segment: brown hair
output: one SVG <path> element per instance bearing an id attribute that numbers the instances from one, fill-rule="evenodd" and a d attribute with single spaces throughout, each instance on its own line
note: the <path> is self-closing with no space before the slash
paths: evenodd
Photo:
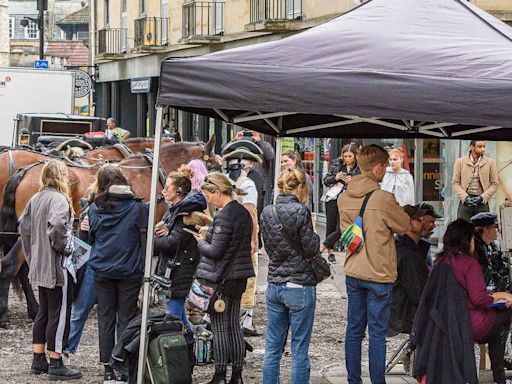
<path id="1" fill-rule="evenodd" d="M 233 192 L 240 196 L 246 195 L 247 193 L 236 187 L 229 178 L 225 175 L 219 172 L 210 172 L 201 186 L 201 190 L 205 190 L 211 193 L 218 191 L 223 194 L 233 197 Z"/>
<path id="2" fill-rule="evenodd" d="M 370 172 L 375 165 L 380 164 L 387 164 L 389 157 L 388 152 L 383 148 L 375 144 L 371 144 L 362 147 L 358 154 L 357 159 L 359 166 L 363 172 Z"/>
<path id="3" fill-rule="evenodd" d="M 58 160 L 50 160 L 44 164 L 40 178 L 40 183 L 39 192 L 47 188 L 53 188 L 65 196 L 70 206 L 71 211 L 73 212 L 73 206 L 71 197 L 71 193 L 69 185 L 69 179 L 67 166 L 62 161 Z"/>
<path id="4" fill-rule="evenodd" d="M 193 174 L 191 168 L 184 164 L 182 164 L 177 171 L 170 172 L 167 177 L 172 180 L 172 184 L 178 193 L 183 196 L 188 194 L 191 190 Z"/>
<path id="5" fill-rule="evenodd" d="M 307 184 L 305 173 L 298 169 L 289 168 L 281 173 L 278 180 L 278 187 L 282 193 L 289 194 L 293 194 L 297 196 L 302 203 L 308 202 L 309 194 L 309 188 Z"/>
<path id="6" fill-rule="evenodd" d="M 281 156 L 286 156 L 291 159 L 295 161 L 296 165 L 296 168 L 302 169 L 301 160 L 300 156 L 296 151 L 290 150 L 286 150 L 288 151 L 283 152 Z"/>
<path id="7" fill-rule="evenodd" d="M 90 199 L 95 202 L 99 207 L 103 208 L 107 208 L 112 206 L 108 194 L 109 188 L 114 185 L 119 185 L 130 186 L 130 185 L 125 177 L 119 167 L 112 165 L 107 164 L 101 167 L 98 171 L 96 175 L 96 180 L 94 184 L 90 189 L 94 191 Z"/>
<path id="8" fill-rule="evenodd" d="M 351 143 L 343 146 L 341 150 L 342 155 L 347 152 L 351 152 L 352 153 L 357 157 L 358 153 L 357 145 L 355 143 Z"/>

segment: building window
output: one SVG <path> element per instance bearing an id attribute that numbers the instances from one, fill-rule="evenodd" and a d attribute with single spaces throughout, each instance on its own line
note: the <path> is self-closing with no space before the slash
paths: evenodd
<path id="1" fill-rule="evenodd" d="M 34 21 L 30 20 L 29 19 L 27 27 L 25 27 L 24 31 L 25 35 L 25 39 L 35 39 L 39 38 L 39 33 L 37 24 Z"/>
<path id="2" fill-rule="evenodd" d="M 10 17 L 9 20 L 9 38 L 14 38 L 15 30 L 15 17 Z"/>
<path id="3" fill-rule="evenodd" d="M 104 18 L 105 26 L 108 26 L 109 24 L 109 0 L 105 0 L 104 6 L 105 4 L 104 14 Z"/>
<path id="4" fill-rule="evenodd" d="M 146 13 L 146 1 L 144 0 L 140 0 L 140 13 L 141 15 L 145 15 Z"/>

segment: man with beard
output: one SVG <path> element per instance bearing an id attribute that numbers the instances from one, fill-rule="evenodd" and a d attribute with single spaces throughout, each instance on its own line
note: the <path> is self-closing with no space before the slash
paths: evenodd
<path id="1" fill-rule="evenodd" d="M 422 203 L 414 206 L 406 205 L 404 209 L 411 219 L 408 231 L 402 236 L 396 234 L 395 239 L 397 254 L 397 264 L 398 276 L 393 286 L 392 301 L 388 335 L 395 335 L 399 333 L 410 334 L 416 310 L 421 298 L 422 292 L 429 275 L 428 256 L 430 249 L 430 243 L 427 239 L 432 233 L 435 226 L 435 219 L 441 217 L 434 209 L 432 205 L 427 203 Z"/>
<path id="2" fill-rule="evenodd" d="M 486 144 L 484 140 L 472 140 L 470 144 L 470 150 L 468 154 L 456 160 L 454 167 L 452 182 L 452 187 L 460 202 L 458 207 L 457 218 L 462 218 L 467 221 L 473 216 L 480 212 L 489 212 L 489 207 L 488 202 L 496 192 L 499 182 L 497 166 L 495 160 L 485 156 Z"/>

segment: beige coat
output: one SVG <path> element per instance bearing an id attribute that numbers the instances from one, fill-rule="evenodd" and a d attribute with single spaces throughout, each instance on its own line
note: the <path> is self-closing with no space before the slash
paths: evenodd
<path id="1" fill-rule="evenodd" d="M 393 237 L 395 233 L 401 235 L 405 233 L 409 227 L 410 218 L 398 203 L 392 193 L 381 190 L 378 182 L 366 174 L 353 177 L 346 191 L 338 197 L 338 207 L 340 215 L 340 226 L 342 232 L 354 222 L 359 213 L 365 195 L 370 191 L 374 190 L 368 202 L 363 218 L 363 222 L 365 241 L 364 245 L 358 253 L 347 256 L 344 265 L 345 275 L 355 278 L 381 283 L 393 283 L 397 277 L 397 263 L 395 242 Z"/>
<path id="2" fill-rule="evenodd" d="M 473 171 L 473 164 L 469 156 L 469 155 L 460 158 L 456 160 L 453 173 L 452 184 L 452 188 L 462 203 L 468 195 L 466 191 L 468 187 Z M 495 160 L 485 156 L 483 156 L 480 161 L 479 172 L 480 181 L 484 192 L 482 196 L 486 204 L 496 192 L 499 182 L 497 167 Z"/>

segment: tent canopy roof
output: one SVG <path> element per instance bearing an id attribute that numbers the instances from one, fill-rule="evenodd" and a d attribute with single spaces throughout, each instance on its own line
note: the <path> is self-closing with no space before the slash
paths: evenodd
<path id="1" fill-rule="evenodd" d="M 243 47 L 190 58 L 171 58 L 162 62 L 158 103 L 217 118 L 265 133 L 282 136 L 339 137 L 439 137 L 459 139 L 483 137 L 490 140 L 508 140 L 512 138 L 512 130 L 504 127 L 512 127 L 512 28 L 465 0 L 372 0 L 326 23 L 278 41 Z"/>

